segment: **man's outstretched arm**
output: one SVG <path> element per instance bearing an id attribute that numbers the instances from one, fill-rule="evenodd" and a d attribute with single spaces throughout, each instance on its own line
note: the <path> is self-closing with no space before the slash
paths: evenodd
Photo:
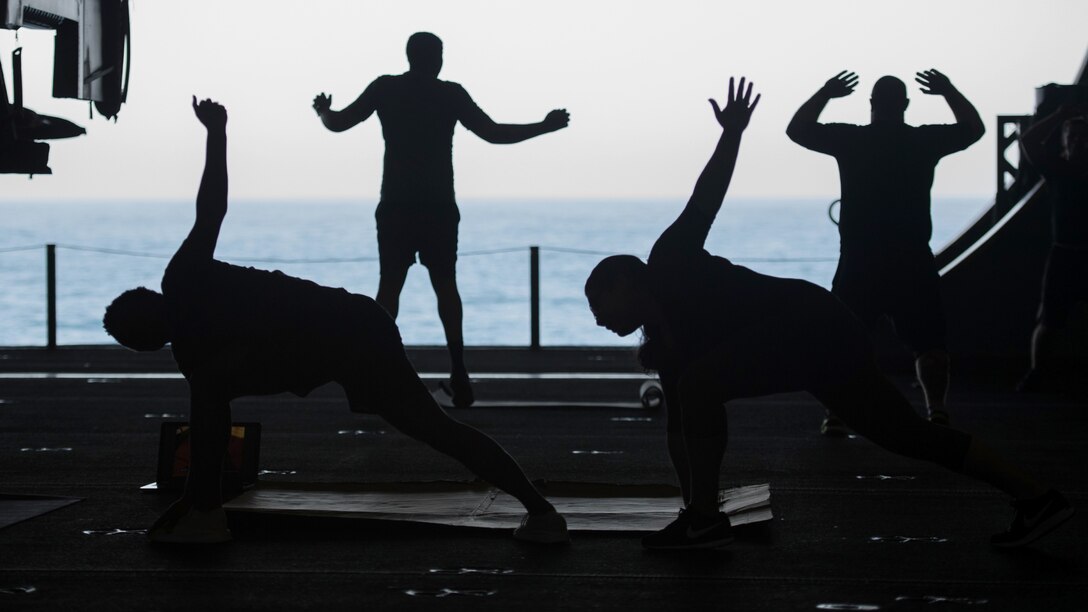
<path id="1" fill-rule="evenodd" d="M 809 147 L 813 144 L 812 132 L 818 125 L 819 117 L 829 101 L 833 98 L 844 97 L 852 93 L 858 82 L 858 77 L 855 73 L 844 70 L 830 79 L 808 100 L 798 109 L 788 125 L 786 132 L 789 138 L 802 146 Z"/>
<path id="2" fill-rule="evenodd" d="M 729 81 L 729 92 L 726 107 L 721 109 L 715 100 L 710 100 L 716 118 L 722 129 L 722 133 L 711 157 L 698 179 L 686 208 L 695 208 L 713 220 L 720 209 L 732 177 L 738 155 L 741 136 L 748 124 L 752 113 L 760 98 L 759 94 L 752 100 L 752 84 L 748 83 L 745 89 L 745 78 L 742 76 L 735 90 L 732 76 Z"/>
<path id="3" fill-rule="evenodd" d="M 340 111 L 332 111 L 331 106 L 332 96 L 322 93 L 314 98 L 313 107 L 325 127 L 331 131 L 336 132 L 345 131 L 366 120 L 375 112 L 376 108 L 374 86 L 372 82 L 355 101 Z"/>
<path id="4" fill-rule="evenodd" d="M 476 108 L 472 112 L 468 112 L 460 118 L 461 124 L 487 142 L 494 144 L 511 144 L 521 142 L 538 136 L 565 128 L 569 123 L 569 113 L 564 109 L 556 109 L 549 112 L 543 121 L 530 124 L 500 124 L 495 122 L 482 111 Z"/>
<path id="5" fill-rule="evenodd" d="M 186 241 L 187 248 L 200 257 L 209 259 L 213 256 L 221 225 L 227 210 L 228 183 L 226 153 L 226 137 L 225 128 L 227 117 L 224 107 L 210 100 L 197 101 L 194 95 L 193 100 L 193 108 L 197 117 L 207 130 L 206 157 L 205 165 L 196 201 L 196 221 Z"/>
<path id="6" fill-rule="evenodd" d="M 917 72 L 915 80 L 921 85 L 922 92 L 926 94 L 943 96 L 952 111 L 958 125 L 963 126 L 967 131 L 971 143 L 976 142 L 985 134 L 985 126 L 978 112 L 966 97 L 953 86 L 947 76 L 934 69 Z"/>

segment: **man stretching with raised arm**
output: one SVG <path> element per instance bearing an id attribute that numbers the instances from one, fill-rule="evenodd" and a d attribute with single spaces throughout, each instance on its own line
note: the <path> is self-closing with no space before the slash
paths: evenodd
<path id="1" fill-rule="evenodd" d="M 946 348 L 946 327 L 939 287 L 939 276 L 929 244 L 931 236 L 930 195 L 935 167 L 942 157 L 966 148 L 984 135 L 984 126 L 975 108 L 940 71 L 926 70 L 915 76 L 924 94 L 944 96 L 956 120 L 956 124 L 911 126 L 905 123 L 904 114 L 909 102 L 903 81 L 886 75 L 875 82 L 871 96 L 871 122 L 867 125 L 818 123 L 819 117 L 829 100 L 850 95 L 858 83 L 858 76 L 845 70 L 832 78 L 798 109 L 787 128 L 787 136 L 803 147 L 836 157 L 841 181 L 840 238 L 840 259 L 831 290 L 871 329 L 880 317 L 889 316 L 900 339 L 914 352 L 916 373 L 924 392 L 930 420 L 941 425 L 949 422 L 946 404 L 949 375 L 949 359 Z M 829 412 L 820 430 L 826 435 L 845 435 L 841 422 Z"/>
<path id="2" fill-rule="evenodd" d="M 227 211 L 226 110 L 215 102 L 192 100 L 195 113 L 208 132 L 206 163 L 197 198 L 196 221 L 165 270 L 161 294 L 142 287 L 124 292 L 105 310 L 104 327 L 122 346 L 149 352 L 170 343 L 178 367 L 190 385 L 191 466 L 183 496 L 153 525 L 148 537 L 157 542 L 213 543 L 231 539 L 221 501 L 221 476 L 231 428 L 230 401 L 243 396 L 291 392 L 301 396 L 330 381 L 342 385 L 352 411 L 378 414 L 395 428 L 460 461 L 475 474 L 516 497 L 529 511 L 514 537 L 537 542 L 567 541 L 566 522 L 529 482 L 516 462 L 493 440 L 476 429 L 450 418 L 434 401 L 409 362 L 394 321 L 372 299 L 283 274 L 228 264 L 213 258 L 221 226 Z"/>
<path id="3" fill-rule="evenodd" d="M 805 389 L 860 434 L 894 453 L 934 462 L 985 482 L 1013 496 L 1017 514 L 1010 529 L 991 538 L 994 546 L 1011 547 L 1028 544 L 1067 521 L 1075 512 L 1066 499 L 1000 457 L 978 438 L 922 418 L 877 367 L 870 339 L 860 321 L 833 294 L 809 282 L 763 275 L 707 252 L 704 245 L 731 182 L 742 137 L 759 99 L 742 77 L 735 88 L 731 78 L 725 108 L 710 101 L 722 133 L 680 216 L 657 238 L 646 263 L 631 255 L 614 255 L 599 262 L 586 282 L 585 293 L 598 324 L 623 337 L 641 328 L 644 342 L 638 354 L 643 367 L 658 372 L 666 395 L 668 448 L 686 504 L 675 521 L 642 540 L 649 549 L 720 548 L 733 540 L 729 519 L 719 509 L 719 478 L 727 440 L 726 402 L 736 399 Z"/>
<path id="4" fill-rule="evenodd" d="M 451 361 L 451 375 L 448 390 L 456 407 L 468 407 L 475 401 L 465 363 L 462 324 L 463 310 L 455 275 L 459 214 L 454 195 L 452 140 L 457 122 L 489 143 L 513 144 L 566 127 L 570 117 L 564 109 L 551 110 L 542 122 L 529 124 L 498 124 L 480 109 L 460 84 L 437 79 L 443 63 L 441 40 L 433 34 L 422 32 L 411 35 L 406 46 L 410 70 L 400 75 L 383 75 L 371 83 L 356 100 L 339 112 L 331 110 L 331 97 L 323 93 L 314 98 L 313 106 L 325 127 L 334 132 L 346 131 L 377 113 L 386 144 L 381 197 L 375 214 L 381 275 L 376 300 L 396 319 L 398 313 L 399 299 L 408 271 L 419 253 L 419 261 L 427 268 L 435 293 Z"/>

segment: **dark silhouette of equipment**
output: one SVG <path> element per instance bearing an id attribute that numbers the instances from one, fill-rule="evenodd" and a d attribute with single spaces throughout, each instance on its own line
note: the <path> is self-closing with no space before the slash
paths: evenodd
<path id="1" fill-rule="evenodd" d="M 0 27 L 13 30 L 23 28 L 55 30 L 53 97 L 89 100 L 102 116 L 115 119 L 127 96 L 131 52 L 128 0 L 0 0 Z M 21 57 L 22 49 L 16 49 L 12 56 L 13 100 L 9 101 L 2 68 L 0 74 L 0 173 L 35 174 L 51 174 L 48 164 L 49 145 L 38 141 L 73 137 L 86 134 L 83 128 L 67 120 L 36 113 L 23 105 Z"/>
<path id="2" fill-rule="evenodd" d="M 0 173 L 37 174 L 52 174 L 48 165 L 49 145 L 38 140 L 68 138 L 85 134 L 85 129 L 67 120 L 37 113 L 23 106 L 21 70 L 21 49 L 16 49 L 12 55 L 14 84 L 13 101 L 9 102 L 3 72 L 0 67 L 0 135 Z"/>

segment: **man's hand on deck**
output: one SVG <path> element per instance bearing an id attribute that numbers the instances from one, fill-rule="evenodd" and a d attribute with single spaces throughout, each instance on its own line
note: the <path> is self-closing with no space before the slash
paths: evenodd
<path id="1" fill-rule="evenodd" d="M 730 77 L 727 103 L 724 109 L 720 108 L 716 100 L 710 99 L 716 120 L 723 129 L 739 133 L 743 131 L 748 125 L 751 115 L 759 101 L 761 96 L 757 94 L 754 101 L 751 96 L 753 83 L 749 82 L 745 88 L 745 77 L 741 77 L 738 86 L 734 89 L 734 78 Z"/>
<path id="2" fill-rule="evenodd" d="M 225 108 L 221 105 L 209 99 L 205 99 L 198 102 L 196 97 L 193 95 L 192 102 L 194 111 L 198 119 L 204 126 L 210 130 L 215 129 L 224 129 L 227 121 L 227 114 Z"/>

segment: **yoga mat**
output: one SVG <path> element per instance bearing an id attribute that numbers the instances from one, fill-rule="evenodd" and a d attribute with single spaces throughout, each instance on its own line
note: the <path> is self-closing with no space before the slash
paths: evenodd
<path id="1" fill-rule="evenodd" d="M 430 483 L 350 484 L 262 483 L 225 504 L 226 511 L 242 515 L 249 513 L 417 522 L 463 527 L 505 529 L 517 527 L 525 513 L 521 504 L 511 496 L 483 484 L 435 482 Z M 586 483 L 547 483 L 541 490 L 563 515 L 572 531 L 654 531 L 673 520 L 682 504 L 679 488 L 663 485 L 621 485 Z M 722 490 L 719 495 L 720 504 L 734 526 L 771 520 L 770 492 L 768 483 Z"/>

